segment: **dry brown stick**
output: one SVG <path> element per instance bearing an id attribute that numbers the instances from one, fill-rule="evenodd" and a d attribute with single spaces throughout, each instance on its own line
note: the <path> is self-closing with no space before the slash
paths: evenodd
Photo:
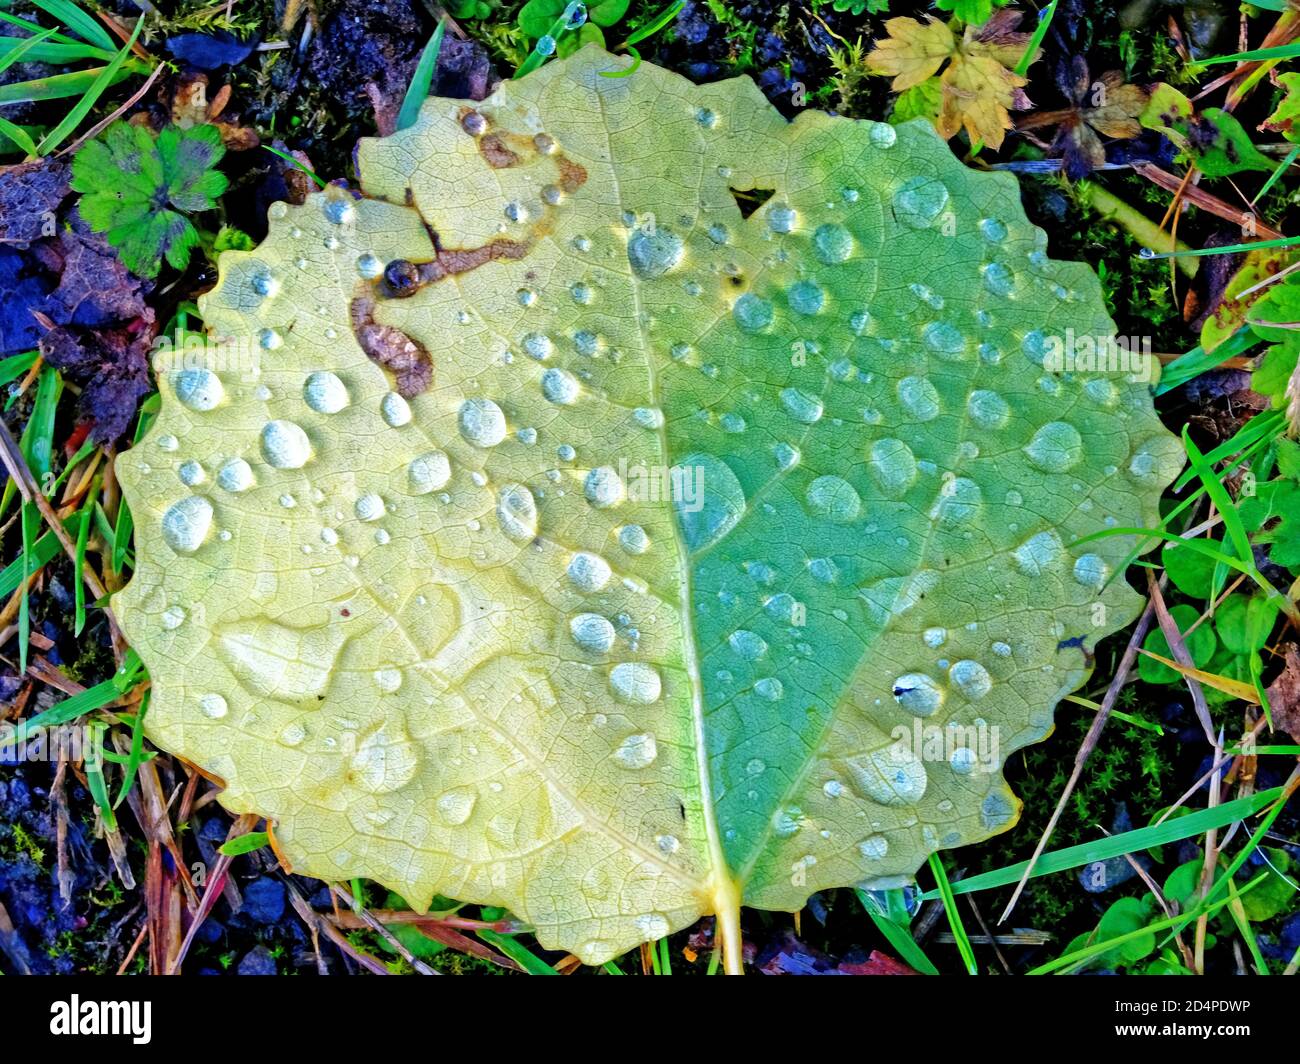
<path id="1" fill-rule="evenodd" d="M 1150 600 L 1154 605 L 1158 622 L 1175 661 L 1186 668 L 1196 668 L 1187 647 L 1186 642 L 1164 601 L 1162 592 L 1152 570 L 1147 569 L 1146 573 Z M 1210 745 L 1215 746 L 1215 731 L 1201 683 L 1193 676 L 1184 672 L 1183 677 L 1191 695 L 1195 712 Z"/>
<path id="2" fill-rule="evenodd" d="M 973 914 L 982 932 L 987 938 L 995 954 L 997 961 L 1007 975 L 1013 974 L 1006 958 L 1002 951 L 996 936 L 992 932 L 985 919 L 973 893 L 967 893 L 966 899 Z"/>
<path id="3" fill-rule="evenodd" d="M 1213 881 L 1219 853 L 1217 844 L 1218 828 L 1211 827 L 1206 833 L 1205 854 L 1200 886 L 1200 894 L 1203 902 L 1207 896 Z M 1204 975 L 1204 954 L 1209 915 L 1207 911 L 1203 911 L 1197 919 L 1194 944 L 1194 971 L 1200 975 Z M 1221 779 L 1220 774 L 1216 773 L 1213 777 L 1208 792 L 1207 808 L 1212 809 L 1219 805 Z M 1215 749 L 1215 761 L 1219 760 L 1222 752 L 1222 737 L 1220 733 Z"/>
<path id="4" fill-rule="evenodd" d="M 1219 769 L 1240 755 L 1217 757 L 1209 769 L 1172 805 L 1164 811 L 1160 818 L 1150 826 L 1156 827 L 1160 825 L 1186 802 L 1203 786 L 1210 780 Z M 1254 739 L 1262 731 L 1267 722 L 1265 718 L 1261 717 L 1246 738 Z"/>
<path id="5" fill-rule="evenodd" d="M 214 868 L 210 870 L 198 908 L 174 958 L 167 974 L 177 974 L 202 924 L 210 913 L 222 891 L 233 858 L 223 854 L 219 854 Z M 248 833 L 260 818 L 252 814 L 241 814 L 233 823 L 227 836 L 227 841 Z"/>
<path id="6" fill-rule="evenodd" d="M 338 927 L 329 919 L 312 908 L 290 878 L 282 875 L 282 879 L 288 890 L 291 903 L 298 914 L 313 931 L 314 942 L 317 933 L 324 933 L 346 958 L 350 958 L 367 970 L 376 975 L 388 975 L 392 974 L 382 962 L 354 946 Z M 323 959 L 317 949 L 318 968 L 323 970 L 325 966 Z"/>
<path id="7" fill-rule="evenodd" d="M 159 63 L 149 77 L 141 87 L 117 109 L 56 154 L 56 159 L 74 151 L 86 141 L 93 138 L 142 98 L 148 90 L 166 68 L 165 64 Z"/>
<path id="8" fill-rule="evenodd" d="M 0 458 L 24 500 L 35 504 L 44 519 L 59 540 L 75 569 L 77 564 L 77 548 L 49 501 L 35 483 L 27 463 L 7 426 L 0 422 Z M 96 601 L 104 600 L 108 593 L 90 566 L 83 563 L 81 577 L 91 591 Z M 102 608 L 115 637 L 120 638 L 120 630 L 109 606 L 105 603 Z"/>
<path id="9" fill-rule="evenodd" d="M 148 915 L 145 914 L 141 922 L 141 928 L 123 960 L 116 974 L 123 975 L 138 952 L 140 947 L 144 941 L 149 929 Z"/>
<path id="10" fill-rule="evenodd" d="M 1241 227 L 1253 226 L 1253 232 L 1261 239 L 1280 239 L 1285 235 L 1257 219 L 1253 211 L 1239 209 L 1189 183 L 1185 177 L 1181 178 L 1149 163 L 1138 163 L 1133 165 L 1132 169 L 1161 188 L 1175 194 L 1175 202 L 1189 203 Z"/>
<path id="11" fill-rule="evenodd" d="M 331 884 L 330 890 L 347 904 L 366 924 L 369 928 L 377 933 L 409 963 L 418 972 L 425 975 L 436 975 L 441 974 L 418 958 L 382 923 L 371 916 L 360 902 L 355 900 L 349 892 L 340 886 Z"/>
<path id="12" fill-rule="evenodd" d="M 1004 910 L 998 920 L 999 925 L 1007 920 L 1021 896 L 1025 886 L 1054 831 L 1068 801 L 1079 781 L 1083 770 L 1098 741 L 1137 657 L 1137 653 L 1150 627 L 1154 614 L 1154 604 L 1148 599 L 1146 607 L 1135 625 L 1131 637 L 1108 689 L 1076 756 L 1070 777 L 1053 813 L 1028 862 L 1025 870 Z"/>
<path id="13" fill-rule="evenodd" d="M 1161 889 L 1144 867 L 1138 863 L 1131 853 L 1125 853 L 1123 856 L 1150 891 L 1163 911 L 1166 917 L 1171 917 L 1175 915 Z M 1173 934 L 1177 945 L 1187 967 L 1192 968 L 1193 958 L 1191 951 L 1184 943 L 1181 936 L 1181 929 L 1175 928 Z M 1105 836 L 1111 837 L 1112 833 L 1106 830 L 1104 826 L 1097 825 Z"/>

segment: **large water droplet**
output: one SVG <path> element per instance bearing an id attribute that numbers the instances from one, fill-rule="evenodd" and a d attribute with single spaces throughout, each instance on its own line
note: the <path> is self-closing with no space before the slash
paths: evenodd
<path id="1" fill-rule="evenodd" d="M 968 398 L 967 409 L 969 416 L 979 427 L 990 430 L 999 428 L 1005 425 L 1009 419 L 1010 409 L 1006 401 L 994 391 L 980 389 L 972 392 Z"/>
<path id="2" fill-rule="evenodd" d="M 640 277 L 649 279 L 662 276 L 674 267 L 682 258 L 684 247 L 681 237 L 662 225 L 653 224 L 636 228 L 629 238 L 627 249 L 628 260 L 634 272 Z"/>
<path id="3" fill-rule="evenodd" d="M 653 666 L 643 662 L 624 662 L 616 665 L 610 670 L 609 677 L 610 686 L 617 698 L 626 703 L 638 705 L 648 705 L 658 701 L 662 691 L 662 681 L 659 673 Z"/>
<path id="4" fill-rule="evenodd" d="M 229 708 L 226 698 L 216 693 L 207 693 L 199 696 L 198 703 L 200 711 L 207 717 L 214 720 L 223 718 L 228 714 Z"/>
<path id="5" fill-rule="evenodd" d="M 693 551 L 700 550 L 722 538 L 739 522 L 746 512 L 747 504 L 740 482 L 729 466 L 720 459 L 706 453 L 696 453 L 687 456 L 673 471 L 678 483 L 691 490 L 673 490 L 674 507 L 687 549 Z"/>
<path id="6" fill-rule="evenodd" d="M 359 519 L 366 522 L 370 522 L 378 520 L 385 516 L 386 508 L 384 501 L 378 494 L 368 493 L 359 497 L 354 505 L 354 511 Z"/>
<path id="7" fill-rule="evenodd" d="M 601 509 L 616 506 L 626 499 L 626 486 L 616 470 L 610 466 L 602 466 L 590 470 L 584 481 L 584 494 L 590 504 Z"/>
<path id="8" fill-rule="evenodd" d="M 573 555 L 567 567 L 567 575 L 574 588 L 581 592 L 590 593 L 601 590 L 608 582 L 612 574 L 609 564 L 600 556 L 587 552 L 580 552 Z"/>
<path id="9" fill-rule="evenodd" d="M 897 139 L 897 133 L 893 126 L 883 122 L 874 122 L 869 125 L 868 137 L 873 146 L 882 150 L 887 150 L 895 144 Z"/>
<path id="10" fill-rule="evenodd" d="M 649 733 L 641 733 L 628 736 L 615 751 L 613 757 L 624 767 L 630 769 L 641 769 L 650 766 L 657 758 L 657 743 L 654 735 Z"/>
<path id="11" fill-rule="evenodd" d="M 484 398 L 471 398 L 462 403 L 458 415 L 458 424 L 461 435 L 468 443 L 481 448 L 494 447 L 505 439 L 507 432 L 506 418 L 502 410 L 493 400 Z"/>
<path id="12" fill-rule="evenodd" d="M 821 286 L 814 281 L 805 279 L 798 281 L 790 287 L 787 293 L 787 298 L 791 309 L 800 314 L 806 316 L 816 315 L 823 309 L 825 302 L 825 293 Z"/>
<path id="13" fill-rule="evenodd" d="M 833 474 L 815 478 L 808 486 L 805 496 L 809 510 L 814 514 L 838 523 L 846 523 L 857 519 L 861 512 L 862 504 L 859 494 L 847 480 Z"/>
<path id="14" fill-rule="evenodd" d="M 327 371 L 317 371 L 309 375 L 304 382 L 303 397 L 307 406 L 318 413 L 333 414 L 345 408 L 349 402 L 349 395 L 345 385 L 334 373 Z"/>
<path id="15" fill-rule="evenodd" d="M 419 766 L 420 756 L 419 747 L 410 737 L 403 722 L 396 718 L 388 718 L 376 729 L 362 738 L 350 762 L 350 768 L 354 779 L 361 788 L 373 794 L 389 793 L 399 789 L 415 776 Z"/>
<path id="16" fill-rule="evenodd" d="M 851 784 L 858 793 L 879 803 L 890 806 L 905 806 L 919 801 L 924 795 L 928 782 L 924 767 L 918 757 L 901 742 L 883 749 L 846 759 L 844 763 Z"/>
<path id="17" fill-rule="evenodd" d="M 251 468 L 246 461 L 241 458 L 233 458 L 223 464 L 217 474 L 216 482 L 223 490 L 234 493 L 238 493 L 247 490 L 254 485 L 254 477 Z"/>
<path id="18" fill-rule="evenodd" d="M 505 535 L 516 541 L 529 542 L 537 536 L 539 517 L 535 498 L 529 488 L 521 484 L 504 484 L 498 494 L 496 512 L 499 523 Z"/>
<path id="19" fill-rule="evenodd" d="M 949 677 L 953 685 L 967 698 L 972 701 L 982 699 L 992 689 L 992 679 L 986 668 L 978 662 L 967 659 L 956 661 L 949 671 Z"/>
<path id="20" fill-rule="evenodd" d="M 997 262 L 987 263 L 983 268 L 983 279 L 985 287 L 993 294 L 1002 297 L 1010 295 L 1015 288 L 1015 277 L 1012 271 L 1004 264 Z"/>
<path id="21" fill-rule="evenodd" d="M 900 186 L 893 198 L 893 213 L 897 222 L 914 229 L 924 229 L 932 225 L 947 205 L 949 196 L 948 191 L 941 181 L 933 177 L 919 176 L 908 179 Z"/>
<path id="22" fill-rule="evenodd" d="M 1058 421 L 1045 424 L 1036 433 L 1024 450 L 1030 461 L 1038 468 L 1046 472 L 1055 473 L 1065 472 L 1076 465 L 1082 459 L 1083 447 L 1081 436 L 1073 426 L 1065 422 Z"/>
<path id="23" fill-rule="evenodd" d="M 608 619 L 596 613 L 582 613 L 573 617 L 569 624 L 570 632 L 575 643 L 583 649 L 595 653 L 607 653 L 612 647 L 615 640 L 615 628 Z"/>
<path id="24" fill-rule="evenodd" d="M 905 410 L 916 419 L 923 422 L 931 420 L 937 416 L 940 410 L 938 393 L 933 384 L 923 377 L 910 376 L 900 380 L 897 386 L 897 394 L 900 402 Z"/>
<path id="25" fill-rule="evenodd" d="M 1042 575 L 1054 567 L 1061 559 L 1063 552 L 1063 543 L 1054 531 L 1044 531 L 1033 536 L 1013 551 L 1013 557 L 1018 568 L 1027 575 L 1034 576 Z"/>
<path id="26" fill-rule="evenodd" d="M 161 520 L 161 529 L 164 540 L 171 548 L 179 553 L 191 553 L 197 550 L 206 540 L 210 531 L 214 515 L 213 507 L 206 497 L 192 495 L 178 501 L 165 512 Z"/>
<path id="27" fill-rule="evenodd" d="M 620 545 L 627 553 L 639 555 L 645 553 L 650 544 L 649 536 L 641 525 L 626 525 L 619 530 L 618 537 Z"/>
<path id="28" fill-rule="evenodd" d="M 272 420 L 264 426 L 261 435 L 261 449 L 264 458 L 272 467 L 282 469 L 299 469 L 310 460 L 312 453 L 311 446 L 307 436 L 301 427 L 292 422 L 284 420 Z"/>
<path id="29" fill-rule="evenodd" d="M 797 421 L 804 424 L 814 424 L 822 417 L 824 408 L 822 401 L 819 397 L 808 392 L 794 387 L 786 387 L 779 393 L 782 404 L 788 414 Z"/>
<path id="30" fill-rule="evenodd" d="M 543 396 L 549 401 L 561 405 L 570 405 L 576 402 L 581 390 L 578 380 L 566 370 L 556 367 L 546 369 L 541 378 L 541 388 Z"/>
<path id="31" fill-rule="evenodd" d="M 797 212 L 787 204 L 773 204 L 770 208 L 767 215 L 767 223 L 772 232 L 783 234 L 791 233 L 797 224 Z"/>
<path id="32" fill-rule="evenodd" d="M 180 371 L 172 376 L 173 389 L 178 400 L 191 409 L 198 411 L 209 411 L 216 407 L 221 401 L 224 395 L 223 385 L 215 373 L 205 368 L 189 368 Z"/>
<path id="33" fill-rule="evenodd" d="M 944 694 L 942 689 L 930 676 L 920 673 L 909 673 L 896 678 L 893 687 L 893 695 L 897 702 L 915 716 L 922 717 L 930 716 L 942 705 Z"/>
<path id="34" fill-rule="evenodd" d="M 875 442 L 871 448 L 869 458 L 871 472 L 885 494 L 896 498 L 905 493 L 915 481 L 917 476 L 917 463 L 914 453 L 901 439 L 885 438 Z"/>
<path id="35" fill-rule="evenodd" d="M 965 353 L 967 341 L 958 328 L 947 322 L 932 322 L 923 329 L 922 336 L 927 346 L 938 355 L 948 361 L 959 361 Z"/>
<path id="36" fill-rule="evenodd" d="M 737 655 L 748 660 L 757 660 L 767 653 L 768 645 L 764 639 L 756 633 L 752 631 L 742 629 L 734 632 L 730 635 L 728 641 L 731 648 Z"/>
<path id="37" fill-rule="evenodd" d="M 1086 587 L 1099 591 L 1105 584 L 1109 576 L 1109 567 L 1105 561 L 1097 555 L 1092 553 L 1082 554 L 1077 560 L 1073 568 L 1073 574 L 1076 581 Z"/>
<path id="38" fill-rule="evenodd" d="M 384 420 L 390 427 L 401 427 L 409 423 L 412 418 L 411 409 L 406 399 L 394 392 L 388 392 L 381 401 L 381 413 Z"/>
<path id="39" fill-rule="evenodd" d="M 874 860 L 880 859 L 886 856 L 888 851 L 888 843 L 885 837 L 881 835 L 873 835 L 863 840 L 858 844 L 858 848 L 863 857 Z"/>
<path id="40" fill-rule="evenodd" d="M 774 307 L 770 301 L 754 294 L 748 292 L 741 295 L 735 302 L 732 308 L 733 317 L 737 325 L 742 331 L 753 334 L 761 332 L 771 325 L 774 319 Z"/>
<path id="41" fill-rule="evenodd" d="M 435 801 L 435 807 L 441 820 L 448 826 L 460 826 L 470 819 L 477 801 L 477 794 L 469 788 L 456 788 L 443 793 Z"/>
<path id="42" fill-rule="evenodd" d="M 935 504 L 930 513 L 930 517 L 945 527 L 954 528 L 972 523 L 979 517 L 983 503 L 982 491 L 973 480 L 963 477 L 951 477 L 945 480 Z"/>
<path id="43" fill-rule="evenodd" d="M 827 223 L 818 227 L 813 236 L 813 246 L 816 257 L 825 264 L 830 265 L 842 263 L 851 257 L 854 249 L 854 242 L 852 236 L 844 226 L 834 223 Z"/>
<path id="44" fill-rule="evenodd" d="M 414 494 L 423 495 L 442 488 L 448 483 L 451 474 L 448 456 L 443 451 L 432 451 L 421 454 L 411 461 L 408 467 L 408 482 L 410 489 Z"/>

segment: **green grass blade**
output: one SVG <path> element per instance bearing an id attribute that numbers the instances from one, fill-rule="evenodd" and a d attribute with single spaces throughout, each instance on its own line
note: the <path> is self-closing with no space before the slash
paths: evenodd
<path id="1" fill-rule="evenodd" d="M 34 52 L 48 39 L 53 35 L 54 31 L 46 30 L 30 38 L 16 39 L 5 38 L 4 40 L 13 40 L 14 44 L 4 47 L 5 54 L 0 59 L 0 72 L 21 61 L 24 57 Z"/>
<path id="2" fill-rule="evenodd" d="M 33 570 L 31 564 L 31 554 L 35 533 L 39 528 L 40 516 L 34 504 L 24 501 L 20 509 L 20 516 L 23 566 L 18 628 L 20 673 L 26 673 L 29 653 L 30 627 L 29 579 Z"/>
<path id="3" fill-rule="evenodd" d="M 979 974 L 973 948 L 962 922 L 953 893 L 940 856 L 937 852 L 931 854 L 929 860 L 930 869 L 935 878 L 939 894 L 951 929 L 968 974 L 974 975 Z"/>
<path id="4" fill-rule="evenodd" d="M 1271 441 L 1286 431 L 1288 425 L 1285 414 L 1281 411 L 1272 411 L 1259 414 L 1252 418 L 1230 438 L 1204 455 L 1204 460 L 1212 466 L 1240 452 L 1253 451 L 1257 443 Z M 1183 472 L 1169 491 L 1180 493 L 1187 484 L 1199 476 L 1194 465 Z M 1235 465 L 1223 472 L 1231 472 Z"/>
<path id="5" fill-rule="evenodd" d="M 1031 970 L 1025 974 L 1032 975 L 1050 974 L 1065 968 L 1072 968 L 1093 957 L 1107 952 L 1135 938 L 1172 927 L 1179 922 L 1180 917 L 1175 916 L 1162 919 L 1130 932 L 1100 942 L 1096 942 Z M 1230 898 L 1211 905 L 1197 906 L 1186 914 L 1188 920 L 1197 918 L 1203 913 L 1210 915 L 1229 903 Z M 1263 873 L 1241 890 L 1243 894 L 1263 882 L 1268 873 Z"/>
<path id="6" fill-rule="evenodd" d="M 150 691 L 146 690 L 142 696 L 132 729 L 132 740 L 117 798 L 113 805 L 114 809 L 118 808 L 126 797 L 134 783 L 140 765 L 148 759 L 143 748 L 144 739 L 143 724 L 148 707 Z"/>
<path id="7" fill-rule="evenodd" d="M 76 45 L 84 43 L 73 37 L 60 33 L 55 29 L 45 29 L 38 24 L 12 15 L 0 9 L 0 20 L 25 30 L 44 39 L 49 38 L 59 42 L 71 45 Z"/>
<path id="8" fill-rule="evenodd" d="M 530 951 L 512 935 L 505 935 L 489 929 L 481 929 L 476 932 L 479 938 L 496 948 L 499 952 L 513 960 L 530 975 L 555 976 L 560 974 L 553 967 Z"/>
<path id="9" fill-rule="evenodd" d="M 400 130 L 412 126 L 418 117 L 421 105 L 428 96 L 438 61 L 445 29 L 445 21 L 440 19 L 422 53 L 403 100 L 396 122 L 396 129 Z"/>
<path id="10" fill-rule="evenodd" d="M 92 521 L 92 514 L 94 491 L 93 489 L 78 515 L 80 519 L 76 542 L 74 598 L 75 602 L 74 621 L 74 636 L 80 636 L 84 628 L 86 619 L 85 598 L 85 583 L 83 575 L 89 531 Z"/>
<path id="11" fill-rule="evenodd" d="M 91 109 L 111 84 L 115 75 L 127 58 L 142 28 L 144 20 L 143 14 L 138 20 L 127 42 L 112 60 L 103 69 L 92 85 L 72 109 L 42 140 L 38 147 L 39 153 L 46 154 L 53 150 L 74 132 Z"/>
<path id="12" fill-rule="evenodd" d="M 25 741 L 30 734 L 39 729 L 49 728 L 68 723 L 98 709 L 120 700 L 125 693 L 121 686 L 123 677 L 134 679 L 135 673 L 122 669 L 112 678 L 95 685 L 71 697 L 28 719 L 17 724 L 12 742 L 16 745 Z"/>
<path id="13" fill-rule="evenodd" d="M 290 163 L 305 173 L 322 189 L 327 188 L 327 182 L 289 153 L 277 149 L 271 146 L 263 144 L 262 147 L 266 150 Z"/>
<path id="14" fill-rule="evenodd" d="M 677 0 L 662 11 L 649 22 L 631 33 L 624 43 L 624 47 L 637 44 L 662 30 L 676 18 L 681 9 L 685 7 L 686 0 Z"/>
<path id="15" fill-rule="evenodd" d="M 1155 390 L 1157 396 L 1162 395 L 1215 368 L 1228 359 L 1242 354 L 1260 342 L 1259 338 L 1248 326 L 1244 326 L 1209 353 L 1200 346 L 1193 348 L 1165 366 Z"/>
<path id="16" fill-rule="evenodd" d="M 101 759 L 95 758 L 86 760 L 84 767 L 88 788 L 99 811 L 102 820 L 108 831 L 115 831 L 117 826 L 115 814 L 109 796 Z M 89 727 L 94 747 L 102 747 L 107 726 L 100 722 L 93 722 Z"/>
<path id="17" fill-rule="evenodd" d="M 4 118 L 0 118 L 0 133 L 7 137 L 25 156 L 37 156 L 37 148 L 32 138 L 25 130 Z"/>
<path id="18" fill-rule="evenodd" d="M 1223 56 L 1214 56 L 1196 60 L 1197 65 L 1216 65 L 1228 63 L 1243 63 L 1292 58 L 1300 56 L 1300 42 L 1283 45 L 1254 49 Z"/>
<path id="19" fill-rule="evenodd" d="M 112 546 L 110 557 L 110 566 L 114 574 L 121 574 L 127 559 L 127 553 L 131 543 L 134 528 L 132 513 L 126 501 L 124 497 L 120 501 L 116 526 L 113 531 Z"/>
<path id="20" fill-rule="evenodd" d="M 36 62 L 63 65 L 89 59 L 103 63 L 111 60 L 116 53 L 116 48 L 107 51 L 93 46 L 81 43 L 68 44 L 48 39 L 50 34 L 42 34 L 39 42 L 26 38 L 12 38 L 0 37 L 0 57 L 19 50 L 25 62 Z"/>
<path id="21" fill-rule="evenodd" d="M 222 856 L 233 857 L 253 852 L 269 845 L 269 834 L 264 831 L 255 831 L 238 836 L 225 842 L 217 849 Z"/>
<path id="22" fill-rule="evenodd" d="M 1198 249 L 1189 249 L 1170 252 L 1157 252 L 1149 248 L 1141 248 L 1140 257 L 1151 260 L 1191 257 L 1202 257 L 1221 254 L 1230 254 L 1293 246 L 1300 243 L 1300 236 L 1241 243 L 1217 247 Z"/>
<path id="23" fill-rule="evenodd" d="M 1191 439 L 1188 426 L 1184 425 L 1182 435 L 1183 442 L 1193 468 L 1196 472 L 1219 513 L 1229 537 L 1238 553 L 1238 557 L 1242 565 L 1254 568 L 1254 557 L 1249 538 L 1235 503 L 1212 466 Z"/>
<path id="24" fill-rule="evenodd" d="M 1193 837 L 1253 815 L 1281 796 L 1284 788 L 1278 787 L 1246 797 L 1233 800 L 1212 808 L 1198 810 L 1154 826 L 1142 828 L 1042 854 L 1034 865 L 1031 878 L 1067 870 Z M 1018 884 L 1030 863 L 1026 861 L 960 880 L 950 886 L 954 895 Z M 937 890 L 922 894 L 922 900 L 933 900 L 940 896 Z"/>
<path id="25" fill-rule="evenodd" d="M 1041 13 L 1033 34 L 1029 41 L 1024 53 L 1015 68 L 1015 73 L 1020 76 L 1025 76 L 1036 52 L 1041 45 L 1049 29 L 1055 14 L 1057 6 L 1057 0 L 1052 0 Z"/>
<path id="26" fill-rule="evenodd" d="M 855 888 L 855 892 L 864 909 L 877 928 L 904 961 L 915 970 L 926 975 L 939 975 L 938 970 L 912 936 L 909 929 L 896 922 L 880 909 L 879 905 L 869 893 L 859 888 Z"/>
<path id="27" fill-rule="evenodd" d="M 89 91 L 104 74 L 108 67 L 96 67 L 0 86 L 0 105 L 48 100 L 82 95 Z M 118 67 L 109 78 L 110 85 L 148 68 L 138 60 L 133 60 Z"/>
<path id="28" fill-rule="evenodd" d="M 31 571 L 37 571 L 57 556 L 60 550 L 60 544 L 54 532 L 47 532 L 33 544 L 32 548 L 0 571 L 0 597 L 8 596 L 18 589 L 25 578 L 24 571 L 26 561 L 30 560 Z"/>
<path id="29" fill-rule="evenodd" d="M 38 357 L 37 350 L 11 356 L 0 361 L 0 385 L 8 384 L 28 372 Z"/>
<path id="30" fill-rule="evenodd" d="M 116 51 L 116 43 L 104 26 L 96 19 L 69 0 L 30 0 L 34 5 L 45 11 L 88 42 L 110 52 Z"/>
<path id="31" fill-rule="evenodd" d="M 1069 544 L 1070 550 L 1089 542 L 1116 535 L 1134 535 L 1160 539 L 1169 542 L 1176 542 L 1181 546 L 1211 558 L 1238 571 L 1249 574 L 1237 558 L 1215 550 L 1199 538 L 1187 539 L 1176 534 L 1154 529 L 1127 527 L 1117 527 L 1096 532 L 1080 538 Z"/>
<path id="32" fill-rule="evenodd" d="M 1300 145 L 1296 145 L 1279 164 L 1265 183 L 1255 195 L 1251 202 L 1252 206 L 1265 196 L 1282 175 L 1300 156 Z"/>

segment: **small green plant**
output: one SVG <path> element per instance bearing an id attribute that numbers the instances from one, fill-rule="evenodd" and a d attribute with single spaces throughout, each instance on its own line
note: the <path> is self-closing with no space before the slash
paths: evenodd
<path id="1" fill-rule="evenodd" d="M 187 215 L 212 209 L 227 186 L 227 178 L 214 168 L 225 152 L 218 129 L 206 125 L 183 129 L 170 125 L 156 136 L 145 127 L 117 122 L 102 137 L 86 144 L 74 158 L 71 187 L 82 194 L 79 209 L 85 221 L 117 248 L 126 267 L 143 277 L 156 277 L 164 260 L 180 271 L 187 266 L 200 234 Z"/>

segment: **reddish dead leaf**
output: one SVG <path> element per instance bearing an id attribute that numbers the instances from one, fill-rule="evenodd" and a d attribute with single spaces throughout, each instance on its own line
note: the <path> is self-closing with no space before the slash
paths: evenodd
<path id="1" fill-rule="evenodd" d="M 1277 728 L 1288 733 L 1296 742 L 1300 742 L 1300 650 L 1295 643 L 1288 643 L 1285 648 L 1286 662 L 1284 669 L 1266 690 L 1273 722 Z"/>

